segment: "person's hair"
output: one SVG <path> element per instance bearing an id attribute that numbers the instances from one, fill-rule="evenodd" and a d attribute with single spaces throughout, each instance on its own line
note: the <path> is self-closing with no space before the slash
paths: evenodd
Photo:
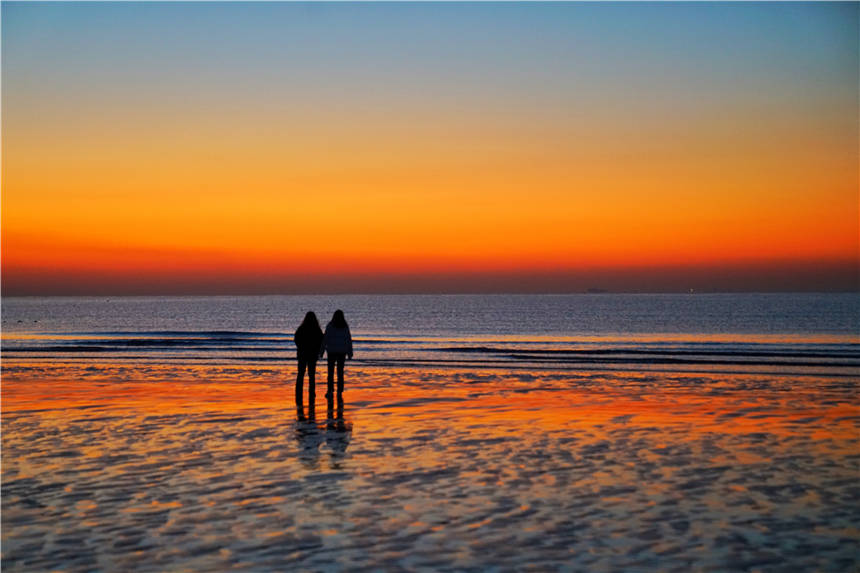
<path id="1" fill-rule="evenodd" d="M 343 311 L 338 309 L 334 313 L 331 321 L 334 326 L 340 328 L 344 328 L 349 327 L 345 319 Z"/>
<path id="2" fill-rule="evenodd" d="M 314 326 L 318 329 L 320 329 L 319 321 L 313 311 L 308 311 L 306 314 L 301 326 Z"/>

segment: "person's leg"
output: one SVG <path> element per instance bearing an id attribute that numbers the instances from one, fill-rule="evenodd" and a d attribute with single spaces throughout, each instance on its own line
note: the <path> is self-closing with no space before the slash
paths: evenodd
<path id="1" fill-rule="evenodd" d="M 345 355 L 342 354 L 337 357 L 337 388 L 338 398 L 342 397 L 344 386 L 344 373 Z"/>
<path id="2" fill-rule="evenodd" d="M 295 391 L 295 395 L 296 403 L 298 404 L 302 402 L 303 392 L 303 381 L 305 372 L 307 365 L 306 360 L 299 356 L 298 361 L 298 369 L 296 381 Z"/>
<path id="3" fill-rule="evenodd" d="M 327 380 L 327 392 L 326 397 L 330 400 L 333 396 L 334 370 L 335 366 L 335 360 L 331 353 L 328 353 L 327 358 L 328 358 L 327 367 L 328 365 Z"/>
<path id="4" fill-rule="evenodd" d="M 308 389 L 309 403 L 314 403 L 315 399 L 315 376 L 316 366 L 317 362 L 316 359 L 310 359 L 307 364 L 308 380 Z"/>

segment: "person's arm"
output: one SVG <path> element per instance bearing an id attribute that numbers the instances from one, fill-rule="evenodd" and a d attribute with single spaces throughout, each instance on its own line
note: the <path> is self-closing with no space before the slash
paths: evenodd
<path id="1" fill-rule="evenodd" d="M 351 333 L 348 327 L 347 328 L 347 332 L 348 352 L 347 354 L 350 360 L 353 358 L 353 345 L 352 340 Z"/>
<path id="2" fill-rule="evenodd" d="M 328 336 L 329 330 L 328 326 L 327 326 L 324 334 L 323 335 L 319 351 L 319 358 L 322 358 L 326 350 L 326 344 Z"/>

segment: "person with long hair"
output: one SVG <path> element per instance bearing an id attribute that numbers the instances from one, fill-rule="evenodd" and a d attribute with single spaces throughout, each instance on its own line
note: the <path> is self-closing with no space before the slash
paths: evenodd
<path id="1" fill-rule="evenodd" d="M 315 374 L 318 357 L 323 338 L 323 334 L 315 312 L 309 311 L 295 333 L 294 340 L 297 348 L 298 370 L 295 390 L 296 404 L 301 406 L 303 397 L 303 380 L 306 369 L 308 376 L 308 394 L 309 404 L 313 406 L 315 399 Z"/>
<path id="2" fill-rule="evenodd" d="M 327 324 L 318 356 L 322 359 L 323 353 L 328 352 L 328 361 L 327 392 L 326 397 L 330 402 L 333 398 L 333 381 L 335 367 L 337 371 L 337 394 L 338 402 L 342 401 L 342 395 L 344 387 L 344 366 L 346 358 L 353 359 L 353 348 L 350 330 L 342 310 L 336 310 L 333 315 L 332 320 Z"/>

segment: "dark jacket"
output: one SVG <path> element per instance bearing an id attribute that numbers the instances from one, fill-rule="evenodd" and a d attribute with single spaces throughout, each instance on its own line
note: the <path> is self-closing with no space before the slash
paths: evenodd
<path id="1" fill-rule="evenodd" d="M 319 350 L 320 358 L 324 351 L 328 351 L 330 356 L 333 354 L 346 354 L 351 357 L 353 353 L 353 347 L 351 333 L 348 326 L 340 328 L 336 326 L 330 321 L 326 327 L 322 345 Z"/>
<path id="2" fill-rule="evenodd" d="M 316 361 L 319 353 L 323 338 L 323 333 L 319 326 L 306 324 L 302 323 L 297 330 L 294 337 L 294 341 L 297 347 L 297 353 L 299 358 L 303 358 L 310 361 Z"/>

